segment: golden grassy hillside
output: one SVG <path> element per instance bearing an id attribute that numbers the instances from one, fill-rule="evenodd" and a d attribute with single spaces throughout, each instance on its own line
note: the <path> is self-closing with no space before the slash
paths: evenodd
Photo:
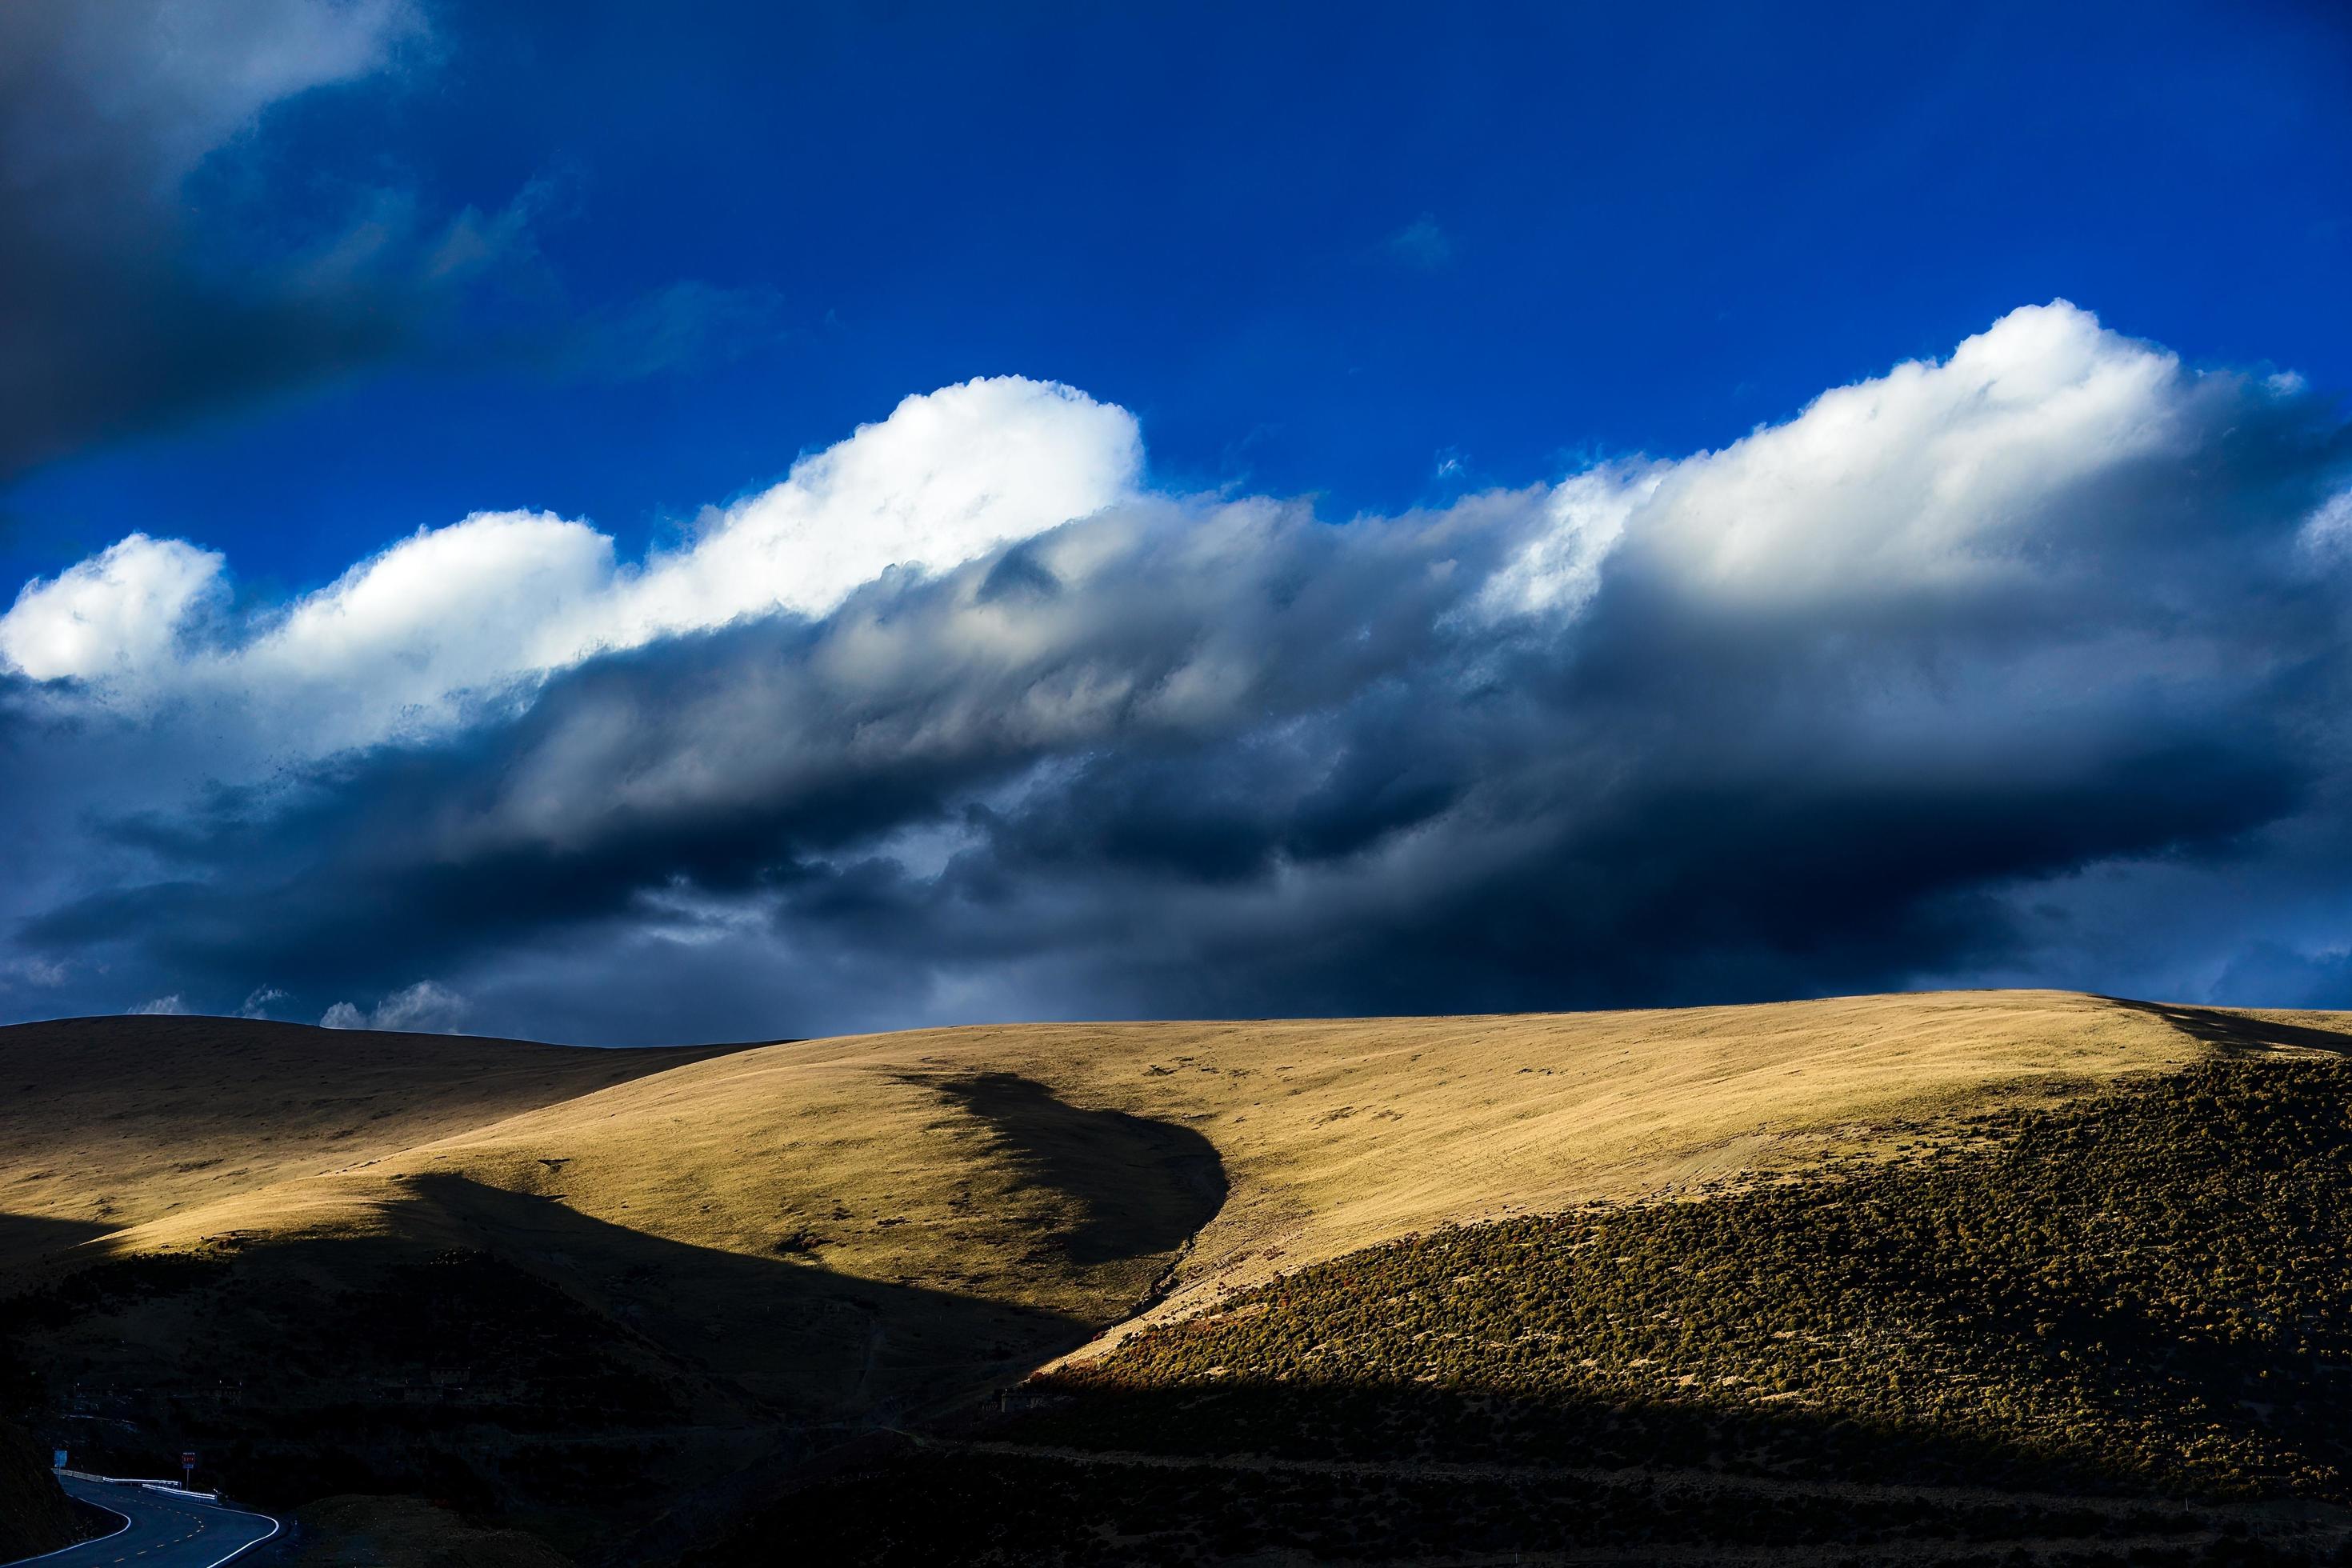
<path id="1" fill-rule="evenodd" d="M 357 1101 L 313 1110 L 333 1085 L 356 1097 L 354 1068 L 394 1056 L 404 1079 L 431 1045 L 465 1053 L 466 1071 L 499 1051 L 541 1062 L 548 1048 L 313 1036 L 344 1059 L 267 1068 L 249 1058 L 204 1078 L 210 1089 L 143 1088 L 97 1122 L 138 1149 L 149 1186 L 118 1159 L 111 1202 L 163 1214 L 115 1239 L 124 1251 L 183 1250 L 226 1231 L 284 1238 L 401 1233 L 446 1247 L 483 1241 L 568 1261 L 585 1285 L 635 1268 L 700 1280 L 677 1331 L 703 1343 L 751 1321 L 793 1321 L 815 1274 L 891 1289 L 872 1311 L 823 1311 L 804 1358 L 784 1334 L 720 1358 L 769 1388 L 833 1381 L 848 1405 L 884 1391 L 864 1349 L 883 1319 L 907 1325 L 880 1336 L 919 1385 L 971 1351 L 944 1344 L 981 1302 L 1014 1310 L 1064 1340 L 1121 1319 L 1181 1257 L 1170 1311 L 1215 1289 L 1440 1224 L 1677 1188 L 1880 1141 L 1886 1126 L 1990 1093 L 2066 1092 L 2126 1072 L 2178 1066 L 2204 1048 L 2190 1032 L 2150 1010 L 2078 994 L 1971 993 L 1856 998 L 1761 1006 L 1512 1017 L 982 1026 L 774 1045 L 691 1062 L 604 1088 L 429 1137 L 466 1113 L 450 1105 L 368 1122 Z M 198 1205 L 192 1157 L 245 1171 L 233 1195 Z M 254 1185 L 255 1138 L 281 1171 L 342 1154 L 339 1172 Z M 548 1079 L 518 1067 L 516 1099 L 554 1100 Z M 288 1109 L 301 1111 L 300 1133 L 257 1127 Z M 190 1107 L 252 1073 L 238 1100 Z M 71 1165 L 44 1150 L 54 1185 L 67 1184 Z"/>
<path id="2" fill-rule="evenodd" d="M 0 1027 L 0 1268 L 58 1247 L 296 1176 L 362 1163 L 456 1131 L 711 1055 L 713 1049 L 595 1051 L 503 1040 L 324 1029 L 246 1019 L 144 1016 L 76 1019 Z"/>
<path id="3" fill-rule="evenodd" d="M 1850 1152 L 1894 1153 L 1927 1120 L 2075 1096 L 2127 1075 L 2176 1069 L 2231 1044 L 2336 1041 L 2343 1018 L 2168 1009 L 2062 993 L 1963 993 L 1854 998 L 1760 1006 L 1529 1016 L 974 1026 L 661 1056 L 157 1019 L 50 1026 L 42 1050 L 26 1048 L 0 1148 L 0 1206 L 67 1240 L 118 1225 L 76 1258 L 111 1258 L 131 1275 L 24 1315 L 26 1358 L 150 1426 L 223 1396 L 187 1385 L 191 1345 L 211 1386 L 237 1389 L 215 1446 L 300 1497 L 356 1489 L 467 1495 L 575 1550 L 633 1477 L 654 1506 L 702 1507 L 709 1478 L 923 1416 L 1055 1359 L 1297 1268 L 1442 1225 L 1693 1190 Z M 369 1417 L 426 1363 L 454 1381 L 445 1424 L 469 1433 L 455 1450 L 409 1418 Z M 601 1458 L 572 1439 L 593 1428 L 611 1435 Z M 299 1471 L 331 1448 L 337 1468 Z"/>

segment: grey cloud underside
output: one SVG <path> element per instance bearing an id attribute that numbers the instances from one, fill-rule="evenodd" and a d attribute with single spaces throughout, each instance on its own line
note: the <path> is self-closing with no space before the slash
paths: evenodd
<path id="1" fill-rule="evenodd" d="M 106 841 L 152 874 L 50 905 L 19 931 L 23 949 L 140 973 L 146 992 L 233 996 L 268 982 L 315 1005 L 436 975 L 478 997 L 473 1026 L 613 1039 L 795 1033 L 966 1016 L 1468 1010 L 1739 999 L 1891 985 L 1941 973 L 2098 984 L 2051 948 L 2065 878 L 2085 867 L 2257 865 L 2295 825 L 2329 821 L 2346 779 L 2344 591 L 2298 531 L 2345 473 L 2347 432 L 2326 405 L 2216 377 L 2189 395 L 2190 439 L 2045 495 L 2007 574 L 1869 593 L 1732 599 L 1702 592 L 1663 539 L 1632 533 L 1607 557 L 1590 601 L 1573 614 L 1497 611 L 1487 589 L 1541 520 L 1535 493 L 1494 495 L 1444 513 L 1328 525 L 1301 507 L 1139 501 L 930 578 L 891 573 L 818 623 L 781 616 L 594 658 L 447 741 L 365 751 L 186 811 L 113 816 Z"/>

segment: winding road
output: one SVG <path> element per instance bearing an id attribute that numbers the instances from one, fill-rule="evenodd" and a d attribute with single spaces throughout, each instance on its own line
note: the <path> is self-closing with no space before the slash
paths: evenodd
<path id="1" fill-rule="evenodd" d="M 45 1568 L 113 1568 L 117 1564 L 148 1568 L 215 1568 L 279 1531 L 277 1520 L 131 1484 L 95 1481 L 74 1476 L 59 1476 L 60 1483 L 71 1496 L 130 1521 L 126 1528 L 37 1560 Z"/>

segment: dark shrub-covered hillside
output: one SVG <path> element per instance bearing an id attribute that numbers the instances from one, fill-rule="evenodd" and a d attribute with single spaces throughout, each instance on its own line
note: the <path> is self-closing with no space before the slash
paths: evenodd
<path id="1" fill-rule="evenodd" d="M 2337 1060 L 2229 1059 L 2058 1109 L 1983 1116 L 1888 1164 L 1853 1161 L 1807 1181 L 1691 1202 L 1605 1210 L 1445 1232 L 1305 1269 L 1187 1323 L 1135 1337 L 1109 1357 L 1055 1380 L 1082 1399 L 1043 1426 L 1157 1447 L 1235 1440 L 1333 1454 L 1405 1444 L 1533 1444 L 1549 1453 L 1623 1464 L 1688 1460 L 1897 1478 L 2032 1479 L 2217 1497 L 2284 1494 L 2350 1501 L 2352 1381 L 2352 1070 Z M 1334 1407 L 1307 1389 L 1371 1399 L 1322 1430 L 1282 1413 Z M 1429 1429 L 1428 1394 L 1462 1405 L 1465 1416 Z M 1391 1404 L 1412 1422 L 1392 1430 L 1373 1415 Z"/>
<path id="2" fill-rule="evenodd" d="M 843 1562 L 1091 1563 L 1407 1560 L 1553 1551 L 1629 1563 L 1762 1551 L 1769 1561 L 1999 1563 L 2339 1562 L 2352 1532 L 2352 1070 L 2337 1058 L 2231 1057 L 2048 1108 L 2002 1111 L 1920 1131 L 1892 1160 L 1846 1158 L 1795 1179 L 1691 1201 L 1606 1208 L 1437 1233 L 1308 1268 L 1031 1386 L 1050 1406 L 965 1440 L 880 1457 L 791 1505 L 801 1522 L 859 1515 L 860 1530 L 822 1542 Z"/>
<path id="3" fill-rule="evenodd" d="M 0 1563 L 52 1552 L 72 1543 L 87 1530 L 48 1468 L 47 1458 L 19 1428 L 0 1423 Z"/>

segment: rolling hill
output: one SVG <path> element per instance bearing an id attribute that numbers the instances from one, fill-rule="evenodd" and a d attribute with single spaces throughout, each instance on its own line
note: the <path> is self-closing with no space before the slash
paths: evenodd
<path id="1" fill-rule="evenodd" d="M 282 1180 L 377 1159 L 414 1144 L 711 1055 L 713 1047 L 596 1052 L 526 1042 L 316 1028 L 262 1021 L 192 1017 L 79 1018 L 0 1027 L 0 1265 L 20 1265 L 59 1247 L 171 1214 L 257 1191 Z"/>
<path id="2" fill-rule="evenodd" d="M 37 1389 L 34 1416 L 125 1453 L 202 1439 L 249 1495 L 291 1501 L 339 1492 L 419 1492 L 527 1526 L 576 1555 L 633 1561 L 726 1538 L 797 1478 L 950 1496 L 979 1467 L 1048 1463 L 1048 1447 L 1137 1446 L 1132 1412 L 1209 1373 L 1256 1389 L 1299 1383 L 1290 1363 L 1171 1360 L 1165 1337 L 1244 1311 L 1281 1346 L 1326 1331 L 1295 1283 L 1393 1255 L 1423 1268 L 1431 1235 L 1543 1238 L 1597 1212 L 1728 1214 L 1778 1188 L 1917 1170 L 1931 1152 L 2007 1146 L 2040 1122 L 2231 1063 L 2328 1066 L 2343 1018 L 2170 1009 L 2060 993 L 1990 993 L 1858 998 L 1750 1007 L 1515 1017 L 984 1026 L 666 1054 L 347 1035 L 215 1020 L 94 1020 L 0 1032 L 0 1062 L 20 1086 L 0 1116 L 0 1205 L 32 1285 L 0 1312 Z M 1013 1384 L 1068 1428 L 1020 1458 L 935 1449 L 855 1470 L 901 1429 L 947 1433 L 993 1389 Z M 1531 1271 L 1527 1309 L 1578 1322 L 1573 1268 Z M 1656 1248 L 1731 1257 L 1738 1241 L 1668 1236 Z M 931 1539 L 905 1561 L 954 1561 Z M 1491 1320 L 1495 1303 L 1464 1301 L 1464 1321 Z"/>

